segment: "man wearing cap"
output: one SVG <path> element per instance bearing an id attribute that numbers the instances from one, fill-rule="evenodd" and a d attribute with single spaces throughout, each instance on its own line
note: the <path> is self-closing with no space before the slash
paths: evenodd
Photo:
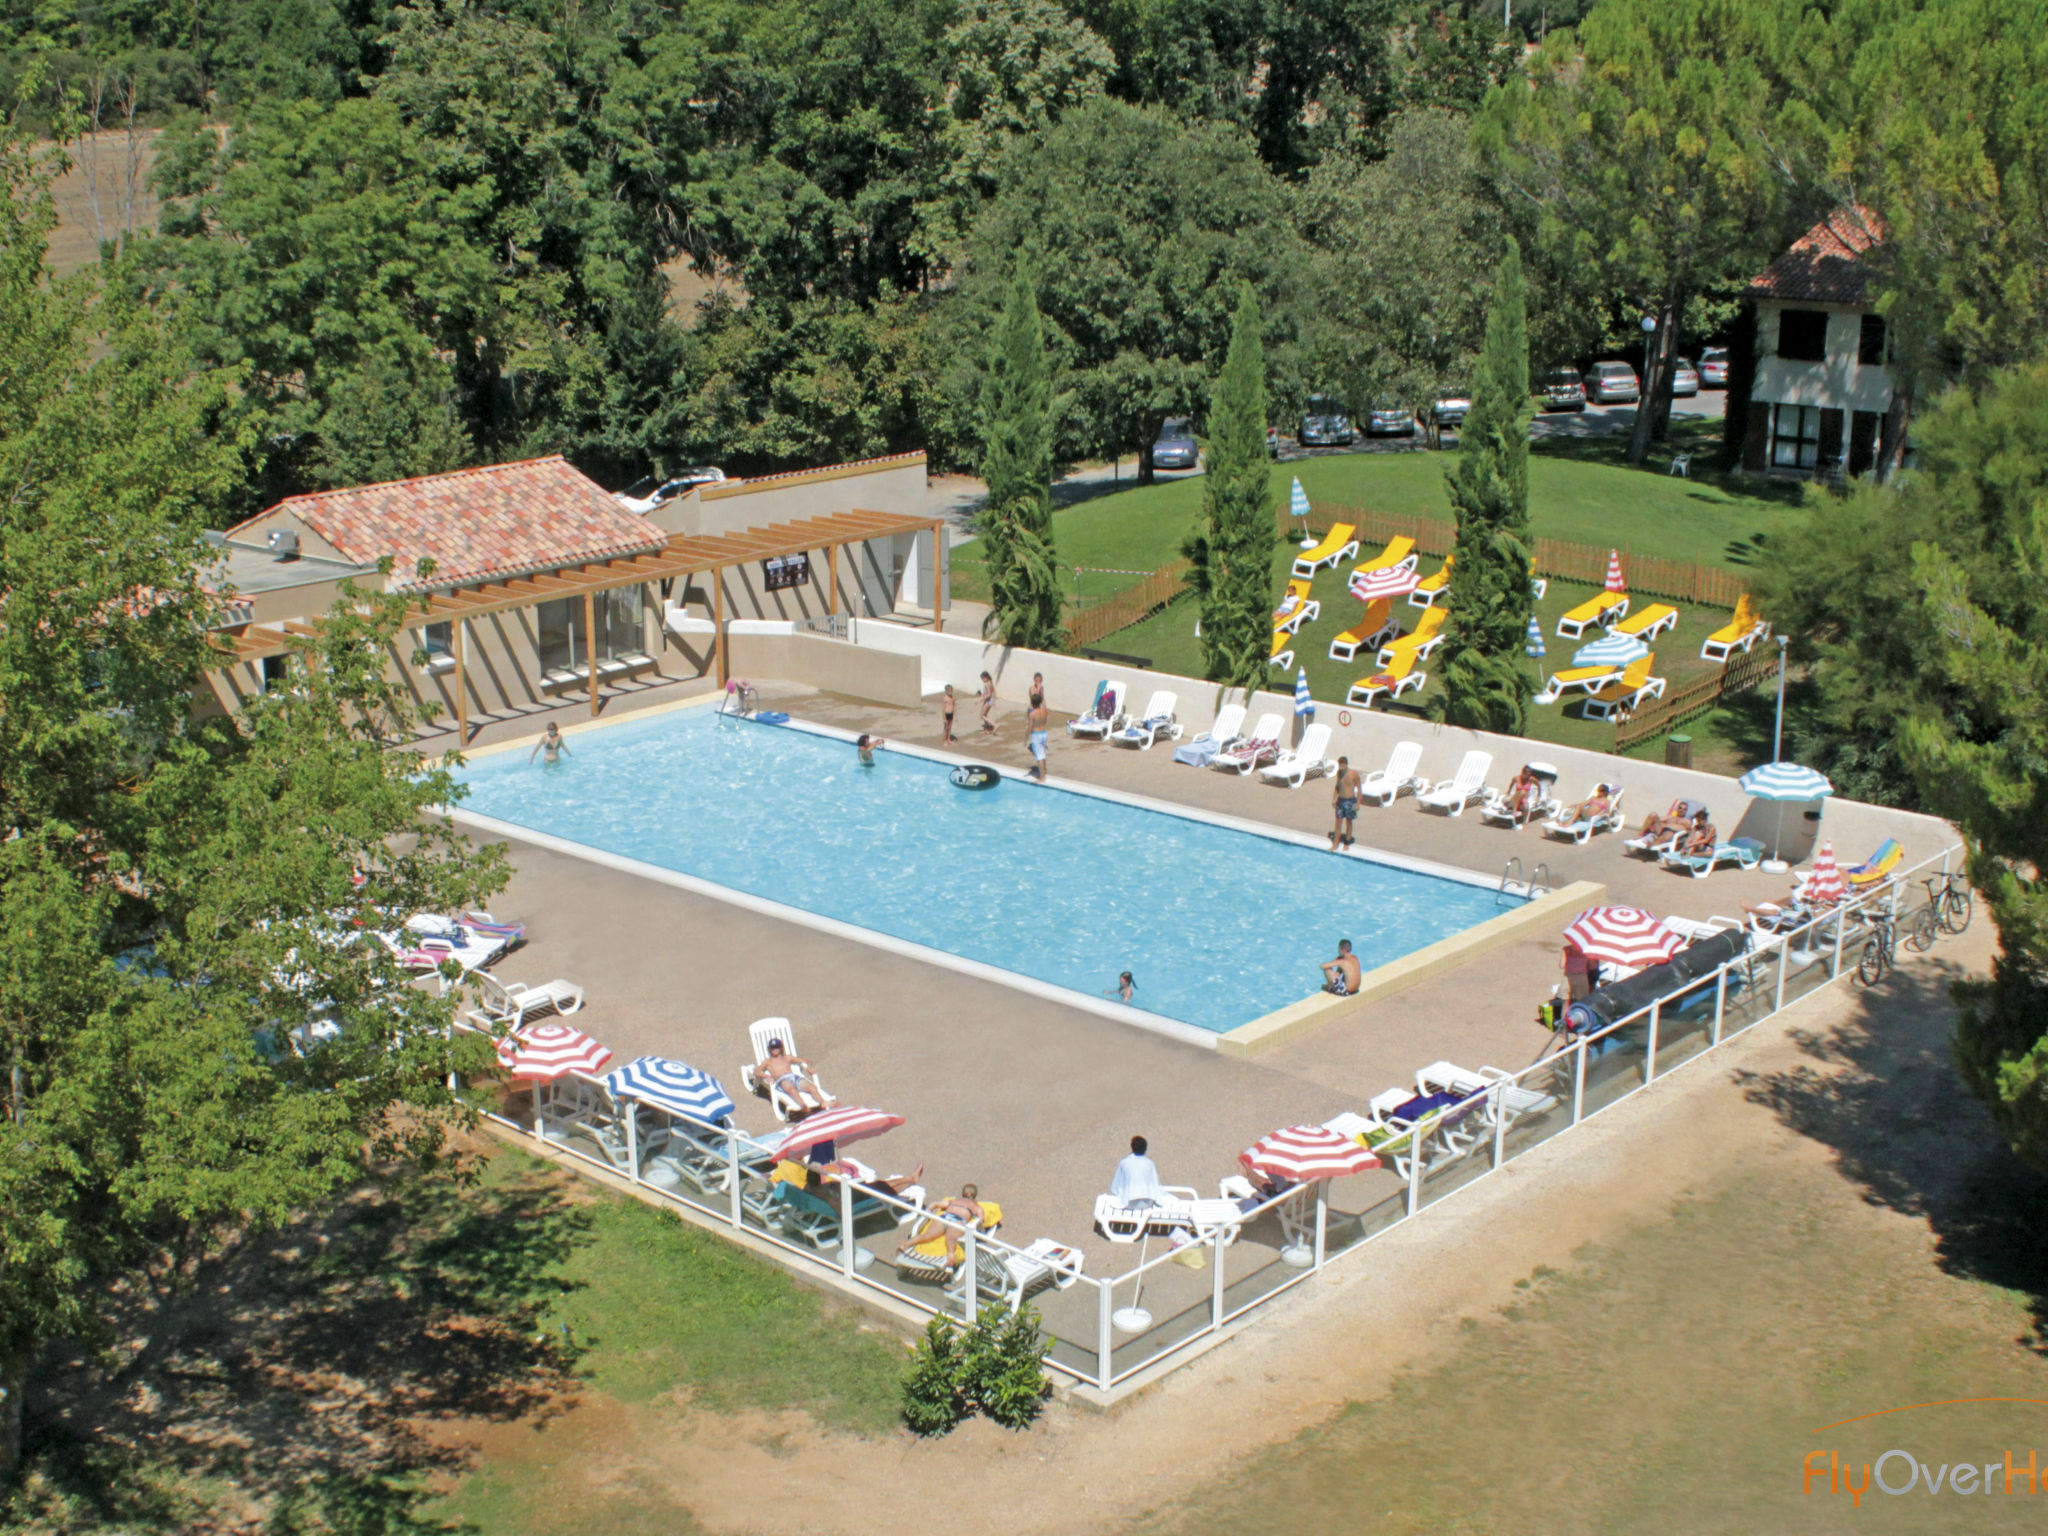
<path id="1" fill-rule="evenodd" d="M 828 1102 L 822 1089 L 811 1075 L 813 1069 L 808 1061 L 788 1054 L 783 1041 L 778 1038 L 768 1041 L 768 1054 L 753 1070 L 755 1083 L 766 1091 L 771 1085 L 806 1111 L 824 1109 Z"/>

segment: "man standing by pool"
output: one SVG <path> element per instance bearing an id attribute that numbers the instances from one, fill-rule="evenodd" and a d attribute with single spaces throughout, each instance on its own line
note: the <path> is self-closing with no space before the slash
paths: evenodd
<path id="1" fill-rule="evenodd" d="M 1034 692 L 1031 697 L 1028 717 L 1030 750 L 1035 762 L 1031 777 L 1042 784 L 1047 778 L 1049 714 L 1043 692 Z"/>
<path id="2" fill-rule="evenodd" d="M 1333 798 L 1334 819 L 1330 842 L 1331 851 L 1338 851 L 1342 848 L 1352 846 L 1361 780 L 1357 771 L 1350 766 L 1346 756 L 1340 756 L 1334 781 Z"/>
<path id="3" fill-rule="evenodd" d="M 1324 990 L 1338 996 L 1356 995 L 1361 977 L 1361 966 L 1352 951 L 1352 943 L 1347 939 L 1339 940 L 1337 956 L 1331 961 L 1323 963 L 1321 968 L 1326 978 Z"/>

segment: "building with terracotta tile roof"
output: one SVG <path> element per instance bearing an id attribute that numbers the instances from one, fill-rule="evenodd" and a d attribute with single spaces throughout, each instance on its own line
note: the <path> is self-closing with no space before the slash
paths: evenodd
<path id="1" fill-rule="evenodd" d="M 469 723 L 587 698 L 592 714 L 618 689 L 729 674 L 736 636 L 765 658 L 791 652 L 796 627 L 848 617 L 892 617 L 917 609 L 939 624 L 950 601 L 945 526 L 925 507 L 925 459 L 922 453 L 693 488 L 641 514 L 557 456 L 291 497 L 217 536 L 222 558 L 214 585 L 224 598 L 217 632 L 232 660 L 213 675 L 213 705 L 226 710 L 287 677 L 293 640 L 311 635 L 352 584 L 417 597 L 420 621 L 391 646 L 391 671 L 467 740 Z"/>
<path id="2" fill-rule="evenodd" d="M 1883 226 L 1869 210 L 1858 207 L 1831 212 L 1752 280 L 1747 293 L 1755 307 L 1756 360 L 1744 438 L 1744 468 L 1757 472 L 1802 475 L 1862 474 L 1891 462 L 1899 423 L 1885 318 L 1876 311 L 1874 273 L 1868 257 L 1883 242 Z"/>

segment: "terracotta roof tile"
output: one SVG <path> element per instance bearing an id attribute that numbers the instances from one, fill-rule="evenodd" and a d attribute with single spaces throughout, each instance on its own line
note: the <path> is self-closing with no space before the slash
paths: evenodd
<path id="1" fill-rule="evenodd" d="M 1833 212 L 1814 226 L 1750 283 L 1751 298 L 1855 305 L 1869 302 L 1871 270 L 1861 258 L 1883 240 L 1883 225 L 1869 209 L 1858 207 Z"/>
<path id="2" fill-rule="evenodd" d="M 666 533 L 621 507 L 606 491 L 557 456 L 386 483 L 294 496 L 228 533 L 287 509 L 349 560 L 368 565 L 388 555 L 396 561 L 395 587 L 409 589 L 499 579 L 657 550 L 665 545 Z M 428 582 L 409 575 L 420 558 L 431 558 L 437 567 Z"/>

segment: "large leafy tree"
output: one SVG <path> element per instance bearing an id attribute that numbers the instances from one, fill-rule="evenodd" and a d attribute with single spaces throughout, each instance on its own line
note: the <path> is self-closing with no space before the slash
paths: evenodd
<path id="1" fill-rule="evenodd" d="M 1638 463 L 1668 418 L 1672 360 L 1700 293 L 1736 285 L 1761 268 L 1812 206 L 1793 196 L 1803 157 L 1819 140 L 1819 121 L 1807 86 L 1825 78 L 1841 34 L 1812 0 L 1603 0 L 1578 28 L 1554 32 L 1518 75 L 1491 93 L 1478 121 L 1477 139 L 1498 176 L 1510 218 L 1548 268 L 1570 284 L 1589 271 L 1626 325 L 1645 315 L 1656 321 L 1656 340 L 1628 453 Z"/>
<path id="2" fill-rule="evenodd" d="M 985 632 L 1007 646 L 1057 650 L 1061 637 L 1061 608 L 1051 517 L 1052 426 L 1051 389 L 1040 315 L 1029 276 L 1020 269 L 991 346 L 983 384 L 982 410 L 986 425 L 982 472 L 988 495 L 981 522 L 992 599 Z"/>
<path id="3" fill-rule="evenodd" d="M 1520 656 L 1534 602 L 1530 580 L 1533 549 L 1528 510 L 1528 429 L 1533 410 L 1530 398 L 1525 283 L 1518 249 L 1511 240 L 1498 268 L 1468 414 L 1460 429 L 1459 465 L 1447 479 L 1457 525 L 1456 555 L 1446 596 L 1450 611 L 1428 711 L 1432 718 L 1463 726 L 1519 734 L 1525 726 L 1529 691 Z"/>
<path id="4" fill-rule="evenodd" d="M 291 661 L 288 686 L 260 697 L 241 718 L 194 718 L 206 668 L 219 662 L 206 630 L 219 602 L 205 526 L 236 477 L 238 438 L 221 430 L 231 380 L 191 368 L 187 353 L 140 312 L 77 281 L 50 285 L 41 264 L 51 204 L 17 150 L 0 152 L 0 480 L 0 809 L 0 1381 L 0 1479 L 19 1455 L 24 1388 L 41 1348 L 58 1337 L 103 1343 L 99 1299 L 124 1278 L 175 1286 L 224 1231 L 286 1219 L 363 1176 L 365 1149 L 428 1155 L 456 1104 L 446 1074 L 476 1061 L 476 1041 L 457 1047 L 448 1032 L 453 1002 L 412 989 L 360 929 L 386 926 L 385 912 L 456 906 L 493 888 L 501 866 L 422 814 L 454 793 L 446 775 L 406 751 L 407 703 L 386 676 L 386 645 L 404 621 L 396 600 L 362 596 Z"/>
<path id="5" fill-rule="evenodd" d="M 1190 539 L 1185 551 L 1192 564 L 1190 580 L 1200 599 L 1204 675 L 1227 688 L 1255 689 L 1267 676 L 1272 630 L 1275 522 L 1269 499 L 1270 474 L 1265 449 L 1266 411 L 1261 317 L 1257 296 L 1248 283 L 1240 283 L 1228 353 L 1214 388 L 1210 412 L 1202 531 Z"/>
<path id="6" fill-rule="evenodd" d="M 1983 390 L 1955 389 L 1921 422 L 1921 465 L 1895 489 L 1866 486 L 1815 507 L 1807 529 L 1774 553 L 1765 592 L 1772 614 L 1810 658 L 1822 716 L 1862 757 L 1900 771 L 1925 808 L 1954 819 L 1970 841 L 1969 873 L 1998 928 L 2001 945 L 1989 983 L 1961 986 L 1956 1054 L 1965 1079 L 1986 1102 L 2014 1147 L 2038 1165 L 2048 1166 L 2048 780 L 2048 654 L 2041 643 L 2048 632 L 2048 519 L 2048 362 L 1995 375 Z"/>
<path id="7" fill-rule="evenodd" d="M 979 432 L 965 403 L 979 396 L 968 338 L 985 334 L 1021 262 L 1033 272 L 1054 366 L 1072 402 L 1061 419 L 1060 457 L 1140 452 L 1140 479 L 1150 479 L 1150 446 L 1165 416 L 1193 412 L 1220 366 L 1231 332 L 1231 301 L 1242 281 L 1254 283 L 1268 314 L 1290 316 L 1303 250 L 1289 223 L 1286 189 L 1267 173 L 1247 139 L 1221 126 L 1181 124 L 1164 112 L 1101 99 L 1076 108 L 1040 140 L 1019 143 L 1005 160 L 996 197 L 974 231 L 962 287 L 947 305 L 940 328 L 963 361 L 947 387 L 956 413 L 945 426 L 948 438 L 977 442 Z M 1286 326 L 1276 323 L 1275 340 L 1286 343 Z"/>

